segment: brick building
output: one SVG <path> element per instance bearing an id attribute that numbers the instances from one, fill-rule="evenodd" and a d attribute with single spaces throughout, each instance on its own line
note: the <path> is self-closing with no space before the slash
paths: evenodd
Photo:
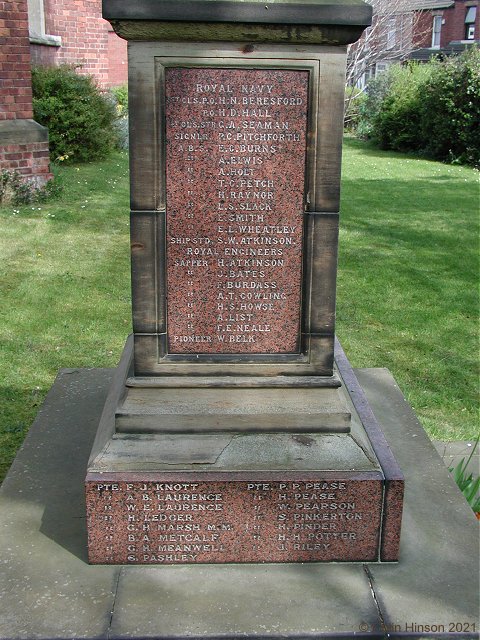
<path id="1" fill-rule="evenodd" d="M 101 17 L 101 0 L 0 0 L 0 172 L 4 170 L 15 171 L 25 178 L 40 186 L 50 178 L 47 130 L 33 120 L 31 77 L 31 65 L 56 65 L 65 63 L 78 65 L 78 72 L 93 75 L 101 87 L 105 88 L 122 84 L 127 81 L 127 63 L 126 42 L 120 39 L 112 30 L 110 24 Z"/>
<path id="2" fill-rule="evenodd" d="M 393 64 L 402 63 L 409 59 L 420 61 L 428 61 L 433 56 L 446 56 L 459 53 L 471 45 L 480 45 L 480 0 L 376 0 L 372 26 L 366 29 L 359 41 L 352 46 L 347 65 L 347 81 L 349 85 L 364 89 L 370 80 L 385 72 Z"/>
<path id="3" fill-rule="evenodd" d="M 427 60 L 433 55 L 439 54 L 448 55 L 462 51 L 467 47 L 475 43 L 480 45 L 480 10 L 478 0 L 415 0 L 416 9 L 420 12 L 414 43 L 415 49 L 410 57 L 417 60 Z"/>
<path id="4" fill-rule="evenodd" d="M 49 170 L 48 131 L 33 120 L 31 77 L 31 65 L 28 20 L 27 0 L 0 0 L 0 172 L 4 170 L 14 170 L 39 185 L 43 184 L 51 177 Z"/>
<path id="5" fill-rule="evenodd" d="M 127 82 L 127 43 L 114 33 L 109 23 L 102 18 L 102 0 L 28 0 L 31 50 L 32 63 L 36 65 L 45 65 L 72 64 L 79 65 L 78 72 L 93 75 L 102 88 L 120 85 Z"/>

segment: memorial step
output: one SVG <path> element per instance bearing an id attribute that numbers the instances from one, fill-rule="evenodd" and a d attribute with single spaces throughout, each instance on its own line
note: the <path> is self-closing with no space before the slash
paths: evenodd
<path id="1" fill-rule="evenodd" d="M 284 389 L 274 389 L 232 388 L 228 390 L 205 388 L 176 389 L 168 388 L 129 388 L 121 405 L 117 408 L 115 419 L 116 433 L 153 433 L 245 432 L 294 431 L 347 433 L 350 429 L 351 415 L 346 406 L 342 393 L 337 389 Z"/>

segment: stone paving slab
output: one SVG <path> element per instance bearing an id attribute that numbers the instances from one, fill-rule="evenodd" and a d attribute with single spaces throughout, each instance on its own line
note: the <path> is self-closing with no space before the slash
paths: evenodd
<path id="1" fill-rule="evenodd" d="M 470 459 L 467 466 L 467 472 L 476 475 L 480 475 L 480 446 L 475 447 L 475 440 L 469 441 L 458 441 L 452 442 L 432 441 L 437 452 L 444 462 L 447 468 L 456 467 L 462 460 L 466 462 Z M 470 457 L 473 450 L 473 455 Z"/>
<path id="2" fill-rule="evenodd" d="M 340 564 L 320 565 L 231 565 L 151 567 L 89 566 L 86 562 L 86 536 L 83 485 L 85 469 L 111 375 L 111 370 L 63 370 L 54 384 L 0 491 L 0 547 L 2 551 L 0 579 L 0 639 L 119 638 L 249 638 L 320 638 L 387 637 L 384 627 L 391 631 L 388 637 L 450 637 L 479 638 L 472 625 L 478 623 L 477 522 L 387 370 L 367 369 L 357 373 L 406 477 L 405 514 L 400 563 L 383 565 Z M 461 635 L 448 633 L 451 624 L 464 624 Z M 421 626 L 438 626 L 439 634 L 427 632 Z"/>
<path id="3" fill-rule="evenodd" d="M 86 523 L 83 487 L 86 465 L 111 376 L 111 370 L 68 370 L 61 372 L 44 403 L 0 490 L 0 540 L 1 558 L 0 581 L 0 638 L 107 638 L 119 567 L 92 567 L 87 564 L 86 539 Z"/>
<path id="4" fill-rule="evenodd" d="M 395 570 L 385 565 L 369 565 L 376 597 L 388 630 L 394 632 L 437 631 L 441 633 L 478 630 L 479 580 L 478 522 L 435 450 L 412 410 L 400 391 L 389 371 L 385 369 L 356 370 L 357 376 L 383 429 L 406 478 L 403 526 L 400 553 L 401 560 Z M 434 637 L 427 633 L 420 637 Z"/>

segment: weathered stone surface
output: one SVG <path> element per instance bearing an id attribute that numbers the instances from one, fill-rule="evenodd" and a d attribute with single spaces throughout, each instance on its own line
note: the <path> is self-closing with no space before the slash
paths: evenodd
<path id="1" fill-rule="evenodd" d="M 116 411 L 116 431 L 124 433 L 223 432 L 269 432 L 298 431 L 321 432 L 348 432 L 350 428 L 350 414 L 345 405 L 343 395 L 339 389 L 284 389 L 224 389 L 201 388 L 197 389 L 154 388 L 128 388 L 127 395 Z"/>
<path id="2" fill-rule="evenodd" d="M 179 0 L 175 2 L 158 0 L 142 0 L 133 4 L 127 4 L 122 0 L 103 0 L 103 14 L 111 23 L 117 34 L 128 40 L 194 41 L 203 42 L 219 41 L 305 43 L 344 45 L 355 41 L 371 22 L 372 11 L 370 6 L 360 0 L 345 0 L 335 3 L 330 0 L 315 0 L 307 2 L 300 0 L 290 0 L 279 2 L 253 0 L 248 2 L 225 0 L 206 1 L 192 0 Z"/>
<path id="3" fill-rule="evenodd" d="M 24 143 L 48 142 L 48 129 L 31 119 L 13 119 L 0 121 L 0 137 L 1 145 L 8 145 L 17 143 Z"/>
<path id="4" fill-rule="evenodd" d="M 149 472 L 153 470 L 162 472 L 185 471 L 187 464 L 191 470 L 209 472 L 241 471 L 247 469 L 264 473 L 273 469 L 280 473 L 295 471 L 331 471 L 333 460 L 338 470 L 362 472 L 378 471 L 379 467 L 373 452 L 368 445 L 359 444 L 357 431 L 353 430 L 351 434 L 340 434 L 296 433 L 283 433 L 267 434 L 251 433 L 233 434 L 229 433 L 201 434 L 117 434 L 90 464 L 91 472 L 100 473 L 134 471 Z"/>
<path id="5" fill-rule="evenodd" d="M 306 71 L 251 69 L 215 69 L 167 68 L 165 72 L 166 110 L 167 271 L 168 295 L 168 345 L 170 353 L 292 353 L 300 350 L 300 322 L 305 166 L 309 75 Z"/>

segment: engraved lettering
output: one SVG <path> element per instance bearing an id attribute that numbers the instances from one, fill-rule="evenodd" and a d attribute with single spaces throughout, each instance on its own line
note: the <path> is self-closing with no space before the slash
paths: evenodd
<path id="1" fill-rule="evenodd" d="M 166 70 L 167 249 L 168 317 L 168 349 L 173 353 L 296 353 L 299 349 L 301 266 L 303 236 L 304 186 L 307 116 L 308 72 L 293 70 L 170 68 Z M 299 168 L 286 180 L 285 163 Z M 226 295 L 229 301 L 228 308 L 216 306 Z M 258 298 L 244 296 L 251 292 L 262 294 Z M 177 188 L 182 182 L 187 186 L 186 191 Z"/>

